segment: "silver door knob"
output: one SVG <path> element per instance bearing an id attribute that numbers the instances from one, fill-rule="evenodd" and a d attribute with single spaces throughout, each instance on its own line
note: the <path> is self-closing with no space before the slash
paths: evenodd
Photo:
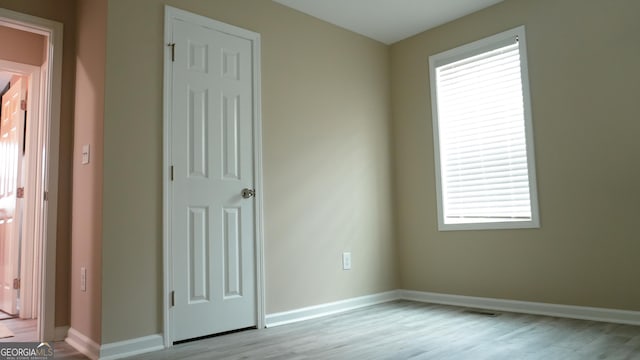
<path id="1" fill-rule="evenodd" d="M 255 191 L 254 189 L 250 189 L 246 188 L 242 190 L 241 194 L 243 198 L 247 199 L 252 197 L 255 196 Z"/>

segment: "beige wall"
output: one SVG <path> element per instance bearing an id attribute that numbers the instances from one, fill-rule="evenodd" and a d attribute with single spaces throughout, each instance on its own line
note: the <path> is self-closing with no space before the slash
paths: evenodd
<path id="1" fill-rule="evenodd" d="M 73 130 L 75 59 L 75 29 L 76 25 L 75 8 L 76 0 L 28 0 L 0 0 L 0 7 L 35 16 L 60 22 L 64 25 L 63 48 L 62 83 L 60 129 L 60 144 L 59 149 L 55 149 L 59 155 L 58 215 L 57 232 L 56 265 L 56 307 L 55 322 L 56 326 L 69 325 L 69 279 L 71 212 L 71 165 Z"/>
<path id="2" fill-rule="evenodd" d="M 44 48 L 45 38 L 41 35 L 3 26 L 0 26 L 0 55 L 0 59 L 26 64 L 38 66 L 42 65 L 44 61 Z"/>
<path id="3" fill-rule="evenodd" d="M 262 34 L 262 67 L 267 313 L 271 313 L 403 287 L 423 291 L 636 310 L 640 310 L 640 290 L 635 284 L 640 248 L 633 224 L 638 215 L 636 183 L 640 183 L 640 172 L 634 167 L 640 147 L 636 137 L 640 130 L 635 104 L 640 90 L 640 49 L 631 35 L 640 33 L 635 14 L 640 13 L 640 4 L 634 0 L 511 0 L 388 47 L 265 0 L 157 0 L 78 2 L 76 39 L 76 0 L 0 0 L 1 7 L 59 21 L 65 25 L 60 157 L 59 212 L 56 287 L 56 325 L 70 325 L 101 344 L 158 333 L 162 326 L 162 129 L 163 3 L 170 4 Z M 531 230 L 437 232 L 427 56 L 523 24 L 527 26 L 530 73 L 542 228 Z M 83 143 L 92 144 L 92 164 L 85 166 L 78 164 Z M 340 252 L 352 251 L 354 268 L 347 272 L 340 270 Z M 79 266 L 89 267 L 88 292 L 79 292 Z M 73 227 L 71 213 L 71 166 L 74 170 Z M 101 134 L 104 120 L 104 169 Z M 394 242 L 394 221 L 398 240 Z"/>
<path id="4" fill-rule="evenodd" d="M 388 47 L 265 0 L 176 0 L 168 3 L 215 19 L 262 33 L 262 75 L 266 276 L 266 312 L 271 313 L 393 289 L 397 287 L 392 220 L 390 149 L 388 131 L 390 111 Z M 104 164 L 102 342 L 107 343 L 161 332 L 162 323 L 162 152 L 163 0 L 110 0 L 108 13 L 105 116 L 104 121 Z M 345 249 L 353 252 L 353 271 L 341 271 L 341 254 Z"/>
<path id="5" fill-rule="evenodd" d="M 640 289 L 637 285 L 640 248 L 638 232 L 640 171 L 638 165 L 640 124 L 637 107 L 640 90 L 640 47 L 635 38 L 640 32 L 640 2 L 633 0 L 508 0 L 503 3 L 401 42 L 392 47 L 392 90 L 399 247 L 401 286 L 408 289 L 477 296 L 634 310 L 640 310 Z M 522 24 L 526 25 L 540 208 L 542 228 L 533 230 L 437 232 L 437 227 L 431 114 L 428 72 L 428 56 Z"/>
<path id="6" fill-rule="evenodd" d="M 77 9 L 78 25 L 77 38 L 76 89 L 73 164 L 73 204 L 71 275 L 71 327 L 98 343 L 101 343 L 101 289 L 102 269 L 101 265 L 103 153 L 103 132 L 106 44 L 107 0 L 79 0 Z M 83 144 L 90 144 L 90 164 L 81 164 Z M 80 273 L 82 266 L 87 269 L 87 291 L 80 290 Z"/>

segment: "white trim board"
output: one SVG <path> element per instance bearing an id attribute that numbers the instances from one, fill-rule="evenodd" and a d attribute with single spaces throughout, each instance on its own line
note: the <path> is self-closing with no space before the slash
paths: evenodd
<path id="1" fill-rule="evenodd" d="M 634 325 L 640 325 L 640 311 L 633 311 L 591 307 L 578 306 L 544 303 L 466 296 L 406 290 L 398 290 L 400 299 L 429 303 L 493 310 L 568 318 Z"/>
<path id="2" fill-rule="evenodd" d="M 336 314 L 364 307 L 386 302 L 397 300 L 399 299 L 397 291 L 390 291 L 381 293 L 353 298 L 349 299 L 302 308 L 294 310 L 270 314 L 266 315 L 266 327 L 268 328 L 316 318 Z"/>
<path id="3" fill-rule="evenodd" d="M 164 341 L 162 335 L 158 334 L 143 337 L 101 345 L 100 354 L 100 360 L 110 360 L 123 358 L 164 349 Z"/>
<path id="4" fill-rule="evenodd" d="M 633 311 L 601 308 L 555 304 L 466 296 L 406 290 L 396 290 L 302 308 L 294 310 L 270 314 L 266 315 L 266 327 L 273 327 L 335 314 L 381 303 L 397 300 L 403 300 L 446 305 L 529 314 L 597 321 L 635 325 L 640 325 L 640 311 Z"/>
<path id="5" fill-rule="evenodd" d="M 69 328 L 67 337 L 64 341 L 80 352 L 89 358 L 93 360 L 99 359 L 100 353 L 100 345 L 95 342 L 89 338 L 85 335 L 78 331 L 73 328 Z"/>
<path id="6" fill-rule="evenodd" d="M 105 344 L 101 346 L 80 332 L 72 328 L 68 328 L 68 333 L 65 341 L 74 348 L 92 360 L 110 360 L 123 358 L 150 352 L 162 350 L 165 348 L 163 338 L 161 334 L 157 334 L 128 340 Z M 60 327 L 60 331 L 67 329 L 67 327 Z"/>

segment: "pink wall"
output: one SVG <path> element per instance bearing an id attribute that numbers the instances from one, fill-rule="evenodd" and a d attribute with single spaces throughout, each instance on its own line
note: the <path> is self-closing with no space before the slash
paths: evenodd
<path id="1" fill-rule="evenodd" d="M 0 51 L 0 59 L 26 64 L 38 66 L 42 65 L 44 61 L 45 40 L 43 36 L 3 26 L 0 26 Z"/>
<path id="2" fill-rule="evenodd" d="M 71 327 L 85 335 L 97 343 L 101 344 L 101 277 L 102 223 L 103 135 L 106 35 L 107 0 L 102 0 L 92 1 L 77 1 L 77 22 L 78 28 L 76 46 L 77 52 L 75 118 L 74 132 L 73 177 L 71 275 Z M 81 164 L 83 144 L 90 144 L 90 164 Z M 87 269 L 87 289 L 83 292 L 80 287 L 80 274 L 82 266 Z"/>

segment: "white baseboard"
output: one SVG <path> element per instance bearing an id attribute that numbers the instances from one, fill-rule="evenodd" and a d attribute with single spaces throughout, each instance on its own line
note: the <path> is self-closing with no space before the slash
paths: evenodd
<path id="1" fill-rule="evenodd" d="M 473 308 L 568 318 L 635 325 L 640 325 L 640 312 L 614 309 L 578 306 L 532 302 L 501 299 L 455 295 L 407 290 L 396 290 L 387 292 L 349 299 L 272 314 L 266 315 L 266 327 L 272 327 L 322 317 L 380 303 L 397 300 L 407 300 L 421 302 Z"/>
<path id="2" fill-rule="evenodd" d="M 69 328 L 69 326 L 58 326 L 60 327 L 56 327 L 54 333 L 54 341 L 64 341 L 66 338 L 68 334 Z"/>
<path id="3" fill-rule="evenodd" d="M 65 341 L 74 348 L 92 360 L 97 360 L 100 356 L 100 346 L 95 342 L 83 334 L 73 328 L 69 328 L 67 336 Z"/>
<path id="4" fill-rule="evenodd" d="M 117 342 L 106 344 L 101 346 L 80 332 L 72 328 L 68 328 L 68 334 L 65 341 L 78 351 L 93 360 L 112 360 L 165 349 L 162 335 L 153 335 Z M 58 329 L 56 328 L 56 336 Z"/>
<path id="5" fill-rule="evenodd" d="M 160 334 L 156 334 L 138 338 L 102 345 L 100 352 L 100 360 L 107 360 L 118 359 L 150 352 L 162 350 L 164 349 L 164 343 L 163 338 Z"/>
<path id="6" fill-rule="evenodd" d="M 614 309 L 590 307 L 531 302 L 490 298 L 464 296 L 406 290 L 398 290 L 398 296 L 402 299 L 428 303 L 432 303 L 465 307 L 521 313 L 578 319 L 635 325 L 640 325 L 640 312 Z"/>
<path id="7" fill-rule="evenodd" d="M 343 312 L 355 309 L 398 299 L 398 293 L 396 290 L 387 292 L 370 295 L 348 299 L 314 306 L 306 307 L 290 311 L 275 313 L 266 315 L 266 326 L 267 328 L 325 316 Z"/>

